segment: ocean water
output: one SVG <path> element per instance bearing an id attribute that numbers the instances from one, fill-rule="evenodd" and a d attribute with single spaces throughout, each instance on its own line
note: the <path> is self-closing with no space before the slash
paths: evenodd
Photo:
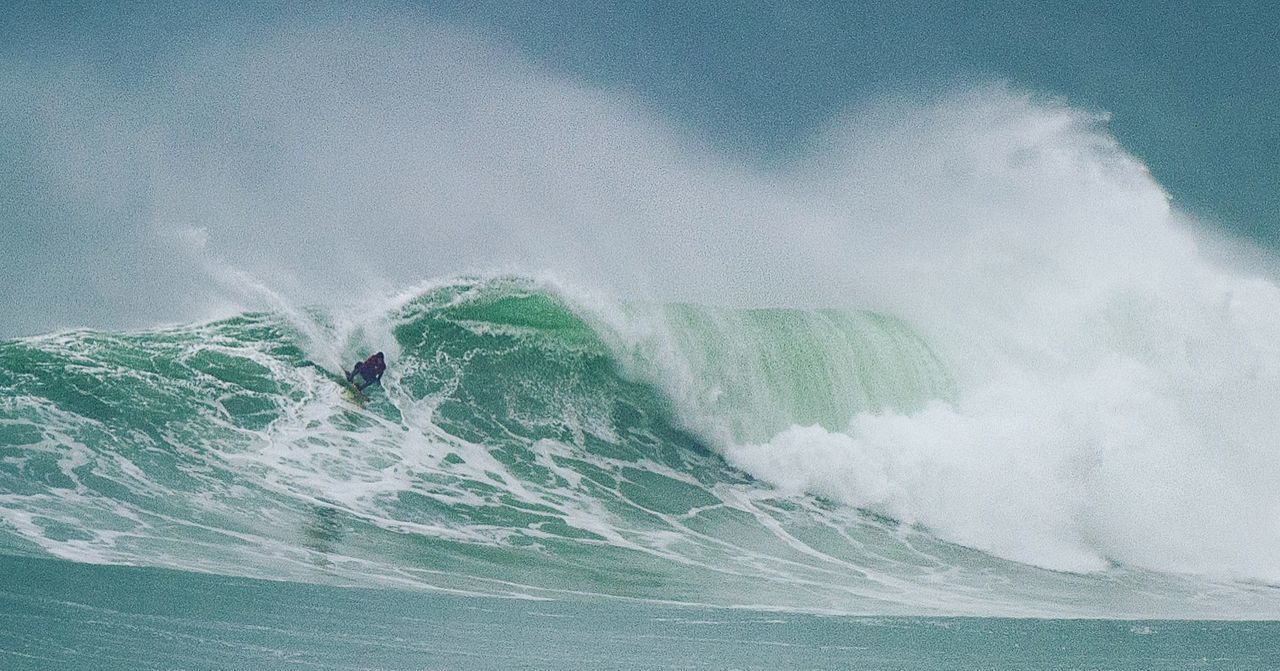
<path id="1" fill-rule="evenodd" d="M 1115 669 L 1275 669 L 1275 641 L 1280 632 L 1276 622 L 1232 622 L 837 616 L 602 600 L 530 601 L 254 580 L 147 568 L 111 567 L 7 557 L 0 559 L 7 580 L 0 594 L 0 613 L 6 625 L 0 637 L 6 668 L 25 671 L 55 668 L 134 669 L 713 669 Z"/>
<path id="2" fill-rule="evenodd" d="M 1045 468 L 1062 475 L 1072 463 L 947 466 L 948 453 L 929 453 L 931 423 L 941 422 L 956 445 L 966 440 L 959 380 L 934 342 L 898 317 L 870 311 L 743 309 L 601 301 L 543 280 L 508 276 L 439 280 L 371 307 L 286 309 L 139 332 L 70 331 L 0 343 L 0 652 L 5 668 L 985 668 L 1000 669 L 1277 668 L 1280 638 L 1273 620 L 1280 611 L 1273 557 L 1244 551 L 1275 540 L 1263 532 L 1232 547 L 1137 546 L 1150 506 L 1178 506 L 1180 493 L 1092 501 L 1065 514 L 1081 523 L 1063 530 L 1055 515 L 1072 501 L 1027 497 L 1019 486 Z M 358 406 L 341 385 L 341 371 L 372 348 L 385 350 L 391 363 L 383 385 Z M 979 476 L 991 499 L 966 490 L 937 506 L 919 487 L 933 468 L 950 480 Z M 1186 527 L 1165 527 L 1168 536 L 1232 534 L 1240 520 L 1202 529 L 1194 515 Z M 875 436 L 916 432 L 892 456 L 877 450 Z M 1103 473 L 1094 473 L 1089 495 L 1116 497 Z M 1098 455 L 1098 438 L 1082 433 L 1071 439 Z M 1202 505 L 1230 513 L 1231 493 Z"/>
<path id="3" fill-rule="evenodd" d="M 15 45 L 0 80 L 14 95 L 4 147 L 15 196 L 1 205 L 6 274 L 0 357 L 0 669 L 492 668 L 925 669 L 1280 669 L 1280 427 L 1280 265 L 1264 237 L 1232 238 L 1260 224 L 1198 218 L 1108 131 L 1108 113 L 1002 81 L 851 91 L 812 81 L 852 107 L 832 114 L 808 94 L 721 87 L 763 101 L 788 99 L 828 120 L 794 120 L 773 151 L 716 142 L 717 128 L 688 128 L 626 92 L 570 79 L 479 35 L 403 15 L 294 14 L 212 20 L 198 10 L 169 24 L 123 10 L 98 38 L 41 18 Z M 342 373 L 374 350 L 387 352 L 388 375 L 362 404 L 345 391 Z M 1156 98 L 1139 105 L 1162 119 L 1123 118 L 1181 146 L 1166 124 L 1195 125 Z M 1208 160 L 1176 164 L 1219 190 Z M 785 108 L 761 104 L 761 124 L 785 124 Z M 1251 99 L 1234 90 L 1222 95 L 1173 95 L 1183 101 Z"/>

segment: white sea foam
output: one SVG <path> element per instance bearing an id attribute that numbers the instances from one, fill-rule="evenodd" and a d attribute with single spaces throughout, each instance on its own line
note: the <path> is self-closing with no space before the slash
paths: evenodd
<path id="1" fill-rule="evenodd" d="M 877 548 L 848 531 L 862 519 L 800 497 L 772 506 L 779 494 L 810 492 L 919 524 L 942 538 L 1038 566 L 1090 572 L 1115 561 L 1138 567 L 1280 581 L 1275 408 L 1280 400 L 1280 292 L 1271 280 L 1233 271 L 1234 260 L 1206 254 L 1153 178 L 1106 133 L 1104 116 L 999 85 L 860 105 L 813 139 L 811 150 L 770 168 L 718 153 L 634 101 L 550 74 L 481 40 L 442 29 L 307 22 L 294 29 L 266 26 L 244 39 L 207 41 L 163 63 L 141 91 L 104 81 L 77 63 L 36 64 L 8 77 L 22 130 L 49 168 L 51 191 L 72 194 L 77 210 L 126 214 L 120 194 L 149 194 L 148 221 L 116 222 L 126 257 L 85 259 L 83 277 L 124 298 L 78 314 L 158 318 L 157 310 L 206 300 L 272 310 L 289 321 L 309 359 L 336 374 L 370 347 L 397 356 L 391 313 L 422 290 L 366 299 L 369 288 L 506 263 L 526 274 L 554 273 L 609 299 L 584 297 L 631 374 L 663 386 L 687 425 L 710 439 L 730 462 L 782 491 L 742 483 L 717 487 L 703 513 L 758 519 L 754 546 L 730 520 L 726 537 L 630 501 L 654 526 L 623 520 L 596 500 L 585 477 L 538 487 L 504 471 L 482 444 L 447 435 L 434 423 L 435 398 L 391 402 L 404 422 L 336 409 L 338 390 L 314 370 L 292 370 L 249 346 L 236 355 L 263 365 L 298 394 L 270 427 L 249 432 L 212 418 L 202 429 L 238 440 L 172 440 L 163 446 L 193 460 L 191 479 L 221 467 L 284 502 L 284 513 L 323 500 L 379 529 L 502 546 L 524 530 L 443 522 L 387 504 L 410 493 L 440 504 L 533 503 L 605 542 L 669 561 L 813 590 L 820 605 L 830 591 L 942 609 L 978 609 L 992 600 L 980 571 L 961 580 L 945 545 L 912 555 L 926 533 Z M 739 306 L 869 309 L 903 320 L 920 341 L 870 376 L 932 380 L 923 351 L 936 355 L 948 377 L 930 404 L 902 395 L 874 399 L 860 377 L 839 369 L 791 371 L 799 393 L 780 393 L 788 371 L 761 368 L 757 334 L 730 316 L 718 321 L 723 358 L 710 367 L 661 313 L 645 315 L 617 306 L 620 297 Z M 225 531 L 240 544 L 207 562 L 173 548 L 163 561 L 232 570 L 241 561 L 269 573 L 282 555 L 305 564 L 283 521 L 254 518 L 254 532 Z M 6 499 L 10 523 L 54 553 L 127 562 L 140 556 L 112 535 L 93 548 L 44 535 L 33 513 L 45 499 Z M 800 505 L 856 562 L 771 521 Z M 549 439 L 535 446 L 553 473 L 568 456 L 611 474 L 624 466 Z M 837 332 L 817 360 L 866 362 Z M 243 522 L 244 508 L 205 494 L 191 502 Z M 567 410 L 564 422 L 576 439 L 608 428 Z M 102 471 L 128 490 L 139 473 L 104 457 Z M 344 303 L 319 323 L 297 305 Z M 947 573 L 947 586 L 901 577 L 903 573 Z M 1045 611 L 1007 594 L 1003 612 Z M 849 394 L 822 408 L 802 392 Z M 104 502 L 66 497 L 92 519 Z M 396 400 L 401 371 L 393 366 L 385 382 Z M 105 145 L 119 170 L 97 171 Z M 787 415 L 798 409 L 825 422 L 817 427 Z M 168 84 L 177 92 L 166 104 L 150 95 Z M 773 550 L 815 559 L 804 568 Z M 344 263 L 363 268 L 356 291 Z M 185 254 L 150 244 L 171 237 Z M 47 435 L 40 449 L 72 441 Z M 139 267 L 155 286 L 137 285 Z M 410 581 L 399 565 L 385 572 Z"/>
<path id="2" fill-rule="evenodd" d="M 877 123 L 836 127 L 830 135 L 835 146 L 807 188 L 827 196 L 828 219 L 822 234 L 832 252 L 818 272 L 842 272 L 863 300 L 907 319 L 938 349 L 957 381 L 957 395 L 920 409 L 863 411 L 843 427 L 790 426 L 764 442 L 723 441 L 728 460 L 788 491 L 809 491 L 925 526 L 940 536 L 1014 560 L 1070 571 L 1100 570 L 1112 562 L 1153 569 L 1280 581 L 1280 506 L 1272 485 L 1280 477 L 1274 409 L 1280 402 L 1280 291 L 1272 281 L 1232 271 L 1199 251 L 1195 237 L 1142 165 L 1117 147 L 1096 116 L 998 88 L 961 94 L 892 118 L 882 109 Z M 686 411 L 705 418 L 707 408 L 693 404 Z"/>

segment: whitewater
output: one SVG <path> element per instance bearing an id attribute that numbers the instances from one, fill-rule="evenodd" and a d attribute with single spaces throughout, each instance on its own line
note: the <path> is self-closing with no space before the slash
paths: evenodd
<path id="1" fill-rule="evenodd" d="M 1163 617 L 1270 616 L 1278 602 L 1262 555 L 1253 566 L 1226 562 L 1266 536 L 1233 538 L 1236 547 L 1206 546 L 1171 556 L 1168 544 L 1193 531 L 1206 539 L 1230 533 L 1249 520 L 1206 519 L 1181 507 L 1188 486 L 1209 497 L 1205 456 L 1182 443 L 1136 441 L 1139 427 L 1102 424 L 1094 436 L 1066 433 L 1019 404 L 990 417 L 972 410 L 952 371 L 925 337 L 896 317 L 875 312 L 716 308 L 686 304 L 596 304 L 544 280 L 499 276 L 442 281 L 393 296 L 376 309 L 252 313 L 214 322 L 136 332 L 74 331 L 6 342 L 0 349 L 4 553 L 283 580 L 541 598 L 623 597 L 665 602 L 839 613 Z M 394 366 L 365 406 L 354 405 L 340 384 L 343 367 L 370 348 L 385 349 Z M 1158 449 L 1192 462 L 1123 470 L 1126 483 L 1106 481 L 1109 472 Z M 1244 493 L 1218 491 L 1219 500 L 1199 500 L 1218 517 L 1260 513 L 1232 508 Z M 1015 446 L 1023 455 L 988 463 Z"/>
<path id="2" fill-rule="evenodd" d="M 215 315 L 147 328 L 78 328 L 0 341 L 0 653 L 14 669 L 113 668 L 442 668 L 774 668 L 944 669 L 960 658 L 979 668 L 1173 668 L 1271 669 L 1280 603 L 1280 508 L 1274 410 L 1280 400 L 1280 291 L 1269 252 L 1223 236 L 1175 206 L 1145 168 L 1105 131 L 1106 116 L 997 85 L 954 93 L 928 103 L 889 101 L 854 111 L 820 137 L 817 155 L 771 174 L 725 172 L 690 159 L 651 154 L 658 182 L 637 185 L 614 211 L 594 197 L 520 220 L 539 236 L 511 236 L 482 222 L 457 235 L 457 266 L 478 266 L 471 253 L 505 260 L 496 271 L 462 271 L 438 256 L 404 264 L 418 277 L 340 292 L 299 290 L 351 277 L 297 254 L 264 273 L 199 222 L 155 229 L 171 256 L 202 283 L 183 294 Z M 361 406 L 346 391 L 342 372 L 374 350 L 387 353 L 389 372 Z M 394 241 L 406 231 L 372 217 L 369 236 Z M 580 143 L 566 161 L 591 163 L 595 144 Z M 603 216 L 620 222 L 609 236 L 595 228 Z M 306 231 L 330 249 L 323 222 Z M 389 246 L 387 266 L 408 247 Z"/>
<path id="3" fill-rule="evenodd" d="M 630 204 L 646 223 L 601 238 L 572 208 L 530 244 L 561 252 L 563 261 L 513 263 L 544 270 L 443 275 L 355 300 L 295 300 L 221 258 L 204 227 L 178 227 L 176 240 L 212 286 L 255 309 L 149 330 L 72 330 L 0 342 L 0 552 L 332 585 L 401 587 L 487 595 L 606 598 L 835 613 L 1212 618 L 1275 617 L 1280 610 L 1280 473 L 1273 411 L 1280 399 L 1280 293 L 1261 250 L 1206 234 L 1105 131 L 1105 116 L 996 85 L 962 91 L 929 103 L 890 101 L 855 110 L 820 138 L 821 153 L 779 175 L 732 175 L 730 220 L 693 216 L 682 201 Z M 391 369 L 370 404 L 357 408 L 344 396 L 340 375 L 376 349 L 387 352 Z M 670 181 L 703 169 L 686 157 L 645 188 L 692 196 Z M 495 236 L 496 259 L 511 242 Z M 660 222 L 684 213 L 684 227 Z"/>
<path id="4" fill-rule="evenodd" d="M 1273 669 L 1280 656 L 1280 429 L 1280 268 L 1273 248 L 1230 232 L 1265 230 L 1257 221 L 1219 221 L 1174 196 L 1111 131 L 1106 111 L 995 80 L 900 81 L 888 70 L 880 88 L 826 71 L 793 90 L 767 78 L 716 82 L 742 110 L 695 103 L 698 67 L 640 94 L 606 63 L 587 63 L 591 85 L 549 68 L 560 56 L 440 22 L 431 10 L 368 12 L 322 4 L 305 11 L 191 12 L 71 13 L 68 32 L 51 12 L 10 13 L 20 29 L 0 71 L 6 257 L 0 337 L 0 665 L 7 669 L 782 669 Z M 343 373 L 374 351 L 386 352 L 389 371 L 363 404 L 348 393 Z M 1224 193 L 1215 166 L 1167 163 L 1151 163 L 1179 189 Z M 1122 119 L 1135 148 L 1177 119 Z M 744 119 L 778 128 L 735 136 Z M 765 118 L 811 104 L 801 119 Z"/>

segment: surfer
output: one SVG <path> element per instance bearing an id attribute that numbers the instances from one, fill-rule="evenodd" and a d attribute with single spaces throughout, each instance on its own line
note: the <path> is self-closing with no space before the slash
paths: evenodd
<path id="1" fill-rule="evenodd" d="M 386 368 L 383 352 L 378 352 L 364 361 L 356 363 L 352 371 L 346 374 L 347 380 L 353 384 L 358 391 L 362 391 L 367 387 L 374 384 L 378 384 Z"/>

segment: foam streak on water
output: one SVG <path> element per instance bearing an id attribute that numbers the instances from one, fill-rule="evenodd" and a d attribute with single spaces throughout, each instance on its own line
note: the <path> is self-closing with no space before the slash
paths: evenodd
<path id="1" fill-rule="evenodd" d="M 1280 608 L 1276 590 L 1223 577 L 1182 575 L 1121 563 L 1068 574 L 1008 560 L 999 547 L 971 549 L 883 502 L 928 503 L 881 455 L 859 455 L 875 424 L 956 412 L 960 391 L 934 346 L 899 319 L 877 313 L 715 309 L 686 305 L 588 305 L 549 284 L 519 278 L 446 281 L 389 302 L 385 311 L 315 310 L 251 314 L 212 323 L 133 333 L 74 332 L 0 343 L 0 549 L 8 553 L 333 584 L 384 585 L 535 597 L 607 595 L 675 602 L 855 613 L 963 613 L 1025 615 L 1264 615 Z M 345 395 L 339 372 L 322 361 L 352 361 L 372 346 L 386 349 L 393 360 L 383 385 L 362 408 Z M 830 479 L 816 483 L 790 474 L 814 458 L 828 458 Z M 868 510 L 842 501 L 855 482 Z"/>

